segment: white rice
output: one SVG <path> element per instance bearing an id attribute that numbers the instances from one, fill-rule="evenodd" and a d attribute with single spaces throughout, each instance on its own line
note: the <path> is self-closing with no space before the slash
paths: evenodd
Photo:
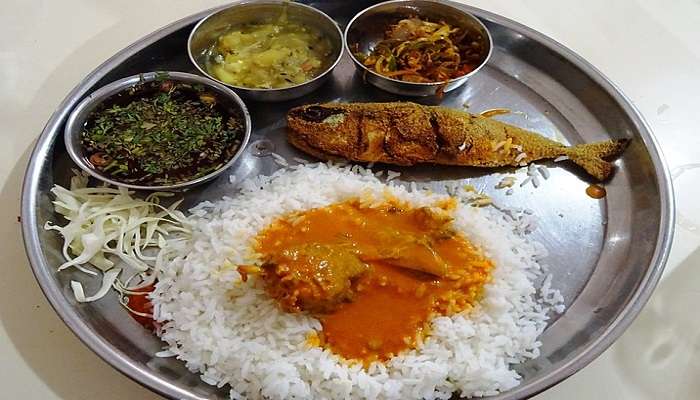
<path id="1" fill-rule="evenodd" d="M 388 172 L 387 170 L 387 178 L 386 180 L 387 182 L 397 178 L 400 177 L 401 173 L 399 172 L 389 170 Z"/>
<path id="2" fill-rule="evenodd" d="M 527 176 L 520 184 L 520 185 L 518 186 L 523 187 L 531 181 L 532 181 L 532 176 Z"/>
<path id="3" fill-rule="evenodd" d="M 280 166 L 285 167 L 289 166 L 287 159 L 277 153 L 271 152 L 270 154 L 272 157 L 274 162 Z"/>
<path id="4" fill-rule="evenodd" d="M 506 176 L 501 179 L 495 186 L 496 190 L 497 189 L 509 188 L 513 186 L 516 180 L 516 178 L 512 176 Z"/>
<path id="5" fill-rule="evenodd" d="M 192 209 L 193 238 L 179 249 L 181 255 L 164 268 L 152 297 L 155 318 L 162 323 L 161 337 L 167 344 L 164 355 L 173 355 L 186 362 L 188 369 L 201 374 L 203 381 L 220 387 L 229 384 L 231 398 L 322 399 L 360 398 L 365 399 L 449 399 L 456 390 L 466 397 L 493 395 L 519 385 L 520 377 L 511 366 L 538 356 L 540 344 L 538 337 L 546 327 L 549 310 L 563 308 L 561 294 L 551 288 L 551 278 L 545 279 L 546 285 L 538 293 L 533 282 L 544 274 L 538 261 L 544 254 L 543 246 L 522 235 L 521 220 L 491 208 L 468 207 L 466 199 L 471 193 L 457 186 L 453 191 L 464 200 L 455 211 L 454 226 L 483 249 L 494 262 L 493 281 L 486 286 L 484 300 L 471 312 L 433 319 L 431 334 L 421 347 L 393 358 L 385 364 L 375 363 L 365 370 L 359 365 L 350 366 L 329 351 L 306 345 L 307 333 L 321 329 L 320 322 L 310 316 L 285 313 L 250 279 L 244 284 L 234 266 L 258 261 L 251 247 L 252 237 L 281 214 L 323 206 L 357 196 L 369 204 L 383 201 L 385 191 L 418 206 L 426 206 L 445 196 L 414 188 L 411 193 L 402 186 L 386 186 L 369 170 L 358 167 L 341 167 L 324 164 L 299 164 L 266 177 L 262 176 L 241 182 L 241 193 L 214 203 L 206 202 Z"/>
<path id="6" fill-rule="evenodd" d="M 546 181 L 550 175 L 548 170 L 543 166 L 537 166 L 534 164 L 529 164 L 526 169 L 527 178 L 521 182 L 520 187 L 523 187 L 529 183 L 532 183 L 533 188 L 538 188 L 541 182 L 538 175 L 541 175 Z"/>

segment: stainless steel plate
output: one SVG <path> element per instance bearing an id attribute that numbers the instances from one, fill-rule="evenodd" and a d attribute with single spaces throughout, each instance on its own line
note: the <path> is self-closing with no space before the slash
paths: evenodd
<path id="1" fill-rule="evenodd" d="M 561 289 L 569 309 L 552 323 L 542 336 L 541 357 L 516 367 L 524 378 L 521 386 L 494 398 L 503 399 L 526 398 L 559 382 L 592 361 L 624 331 L 648 299 L 661 274 L 671 242 L 673 219 L 673 196 L 668 172 L 650 130 L 629 101 L 603 76 L 587 62 L 554 41 L 520 24 L 482 10 L 461 6 L 482 19 L 492 33 L 495 47 L 491 62 L 464 87 L 445 95 L 442 105 L 458 108 L 467 103 L 471 112 L 503 107 L 524 112 L 497 117 L 503 120 L 533 130 L 566 143 L 579 143 L 610 138 L 629 137 L 633 142 L 617 163 L 618 171 L 606 187 L 609 196 L 599 201 L 585 196 L 586 179 L 568 166 L 550 165 L 551 177 L 536 190 L 532 186 L 516 187 L 512 197 L 492 188 L 508 170 L 488 171 L 466 168 L 423 167 L 403 169 L 405 179 L 414 181 L 465 179 L 493 196 L 498 204 L 532 209 L 539 218 L 539 226 L 532 235 L 547 246 L 550 254 L 546 261 L 554 276 L 553 285 Z M 129 46 L 96 69 L 66 97 L 47 124 L 33 152 L 24 183 L 22 206 L 23 231 L 27 252 L 38 281 L 50 302 L 69 327 L 94 351 L 113 366 L 140 383 L 168 397 L 182 399 L 227 398 L 227 392 L 204 384 L 177 360 L 153 357 L 162 346 L 157 338 L 140 327 L 110 296 L 91 304 L 76 304 L 69 288 L 71 273 L 56 274 L 55 267 L 62 262 L 59 237 L 42 229 L 47 220 L 59 220 L 52 210 L 49 190 L 54 183 L 67 184 L 72 165 L 59 138 L 69 111 L 92 90 L 122 77 L 149 70 L 195 71 L 187 57 L 186 44 L 189 31 L 209 10 L 174 23 Z M 240 179 L 273 172 L 278 167 L 265 152 L 271 150 L 288 157 L 305 157 L 286 144 L 284 114 L 288 108 L 304 103 L 335 100 L 354 101 L 391 101 L 400 99 L 365 84 L 346 54 L 326 85 L 308 97 L 280 104 L 248 103 L 254 129 L 248 149 L 230 171 Z M 371 2 L 334 0 L 315 4 L 342 24 Z M 185 193 L 189 205 L 205 199 L 215 199 L 235 189 L 224 175 L 206 186 Z"/>

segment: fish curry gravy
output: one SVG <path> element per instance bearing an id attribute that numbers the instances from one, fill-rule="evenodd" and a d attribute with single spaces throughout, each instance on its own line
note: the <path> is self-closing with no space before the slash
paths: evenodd
<path id="1" fill-rule="evenodd" d="M 288 312 L 308 312 L 320 319 L 323 331 L 309 338 L 310 343 L 324 346 L 347 359 L 361 361 L 366 365 L 376 360 L 384 361 L 404 350 L 414 348 L 427 333 L 430 319 L 437 315 L 449 315 L 466 309 L 480 298 L 484 284 L 489 280 L 492 263 L 474 246 L 452 229 L 450 214 L 456 203 L 447 201 L 433 208 L 414 208 L 394 200 L 370 207 L 353 200 L 286 216 L 274 222 L 257 236 L 257 251 L 262 255 L 264 263 L 260 271 L 267 291 Z"/>

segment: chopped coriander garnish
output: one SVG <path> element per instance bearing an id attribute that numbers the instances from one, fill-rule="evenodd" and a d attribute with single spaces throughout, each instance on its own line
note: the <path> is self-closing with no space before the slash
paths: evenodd
<path id="1" fill-rule="evenodd" d="M 239 147 L 243 129 L 242 119 L 237 115 L 228 115 L 218 101 L 217 96 L 209 92 L 202 86 L 194 86 L 166 80 L 145 84 L 129 92 L 129 99 L 118 98 L 110 105 L 94 112 L 83 133 L 82 142 L 93 165 L 102 172 L 121 182 L 149 185 L 175 184 L 206 175 L 226 163 Z"/>

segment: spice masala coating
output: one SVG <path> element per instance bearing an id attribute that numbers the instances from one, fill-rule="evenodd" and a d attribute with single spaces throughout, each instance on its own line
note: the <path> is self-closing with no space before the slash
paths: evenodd
<path id="1" fill-rule="evenodd" d="M 439 106 L 426 106 L 408 102 L 387 103 L 332 103 L 305 105 L 291 109 L 287 116 L 288 128 L 288 139 L 292 145 L 307 153 L 324 160 L 344 159 L 361 162 L 378 162 L 406 166 L 423 163 L 485 167 L 522 166 L 534 161 L 566 156 L 593 177 L 601 181 L 610 177 L 614 168 L 613 164 L 606 160 L 620 155 L 626 147 L 628 139 L 611 140 L 569 147 L 535 133 L 489 118 Z"/>

